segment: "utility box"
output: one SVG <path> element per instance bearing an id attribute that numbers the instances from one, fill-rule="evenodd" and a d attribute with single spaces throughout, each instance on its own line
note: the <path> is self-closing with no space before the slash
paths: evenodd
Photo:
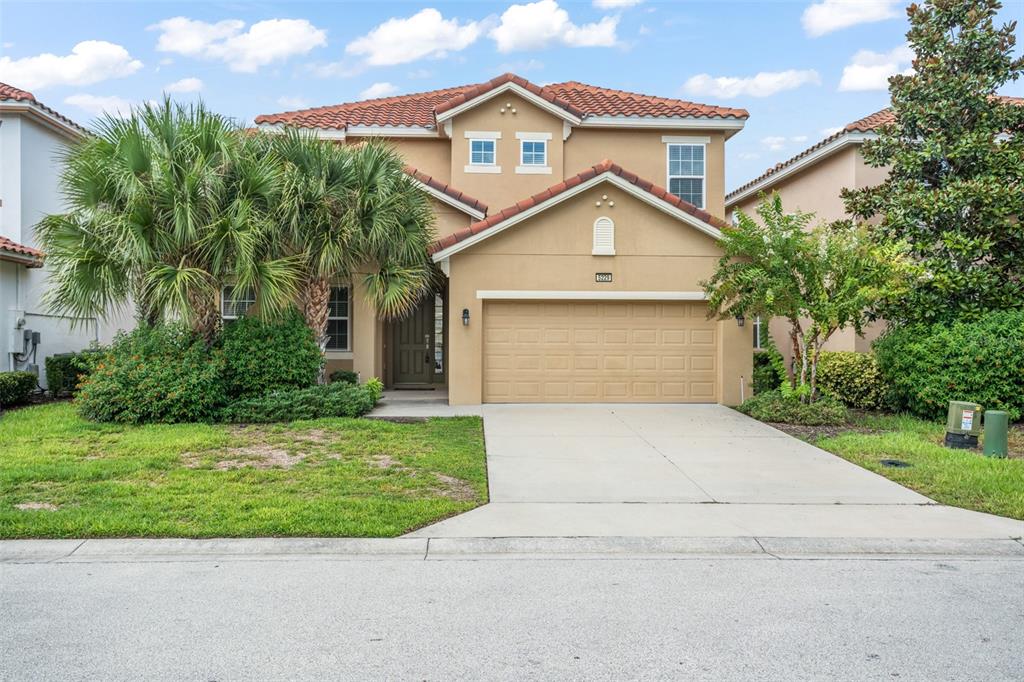
<path id="1" fill-rule="evenodd" d="M 977 447 L 982 428 L 981 422 L 983 410 L 982 406 L 975 403 L 960 401 L 949 401 L 945 440 L 946 447 L 962 449 L 973 449 Z"/>
<path id="2" fill-rule="evenodd" d="M 1000 458 L 1008 457 L 1008 412 L 996 410 L 987 410 L 984 416 L 984 429 L 985 435 L 983 452 L 985 456 Z"/>

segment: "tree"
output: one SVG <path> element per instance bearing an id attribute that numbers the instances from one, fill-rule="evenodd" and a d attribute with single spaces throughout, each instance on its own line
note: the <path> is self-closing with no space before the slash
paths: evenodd
<path id="1" fill-rule="evenodd" d="M 817 366 L 821 348 L 837 331 L 850 327 L 860 334 L 881 303 L 901 295 L 915 274 L 898 243 L 873 241 L 866 227 L 843 220 L 810 228 L 814 214 L 785 211 L 778 193 L 761 200 L 757 210 L 760 222 L 739 211 L 736 226 L 723 230 L 723 254 L 711 279 L 702 282 L 711 312 L 722 317 L 783 317 L 789 324 L 794 363 L 786 391 L 795 392 L 804 402 L 813 402 L 817 396 Z"/>
<path id="2" fill-rule="evenodd" d="M 66 153 L 62 184 L 69 212 L 45 217 L 37 230 L 51 270 L 51 285 L 46 298 L 52 309 L 76 317 L 103 317 L 123 306 L 134 305 L 139 323 L 152 324 L 171 318 L 181 318 L 211 343 L 220 322 L 219 296 L 224 285 L 231 283 L 257 291 L 257 313 L 271 315 L 293 302 L 297 283 L 295 258 L 273 256 L 276 239 L 271 213 L 279 192 L 279 168 L 275 157 L 263 154 L 230 121 L 207 110 L 202 104 L 184 107 L 165 99 L 161 104 L 147 104 L 125 119 L 105 115 L 92 134 Z"/>
<path id="3" fill-rule="evenodd" d="M 872 167 L 891 167 L 888 179 L 879 186 L 842 192 L 849 213 L 863 219 L 880 218 L 874 233 L 880 238 L 905 241 L 927 273 L 907 295 L 885 311 L 886 318 L 895 322 L 946 321 L 973 317 L 988 310 L 1024 308 L 1024 182 L 1024 101 L 996 96 L 999 88 L 1024 74 L 1024 57 L 1014 56 L 1015 22 L 996 28 L 993 20 L 1001 4 L 996 0 L 930 0 L 922 5 L 911 4 L 907 11 L 911 26 L 907 36 L 915 54 L 913 74 L 891 77 L 890 90 L 895 121 L 878 130 L 878 139 L 864 143 L 863 156 Z"/>
<path id="4" fill-rule="evenodd" d="M 432 285 L 434 272 L 427 250 L 434 239 L 434 215 L 427 197 L 404 171 L 403 160 L 391 146 L 376 140 L 353 146 L 341 146 L 295 130 L 263 139 L 283 161 L 283 190 L 278 215 L 288 242 L 286 248 L 301 260 L 300 308 L 322 349 L 326 349 L 330 287 L 332 280 L 350 281 L 361 270 L 370 270 L 363 278 L 369 297 L 381 318 L 398 318 L 411 310 Z"/>

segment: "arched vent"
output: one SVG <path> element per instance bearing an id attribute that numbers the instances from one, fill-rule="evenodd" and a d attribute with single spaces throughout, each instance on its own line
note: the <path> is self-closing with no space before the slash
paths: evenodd
<path id="1" fill-rule="evenodd" d="M 593 255 L 615 255 L 615 228 L 614 223 L 610 218 L 602 216 L 595 221 L 593 228 Z"/>

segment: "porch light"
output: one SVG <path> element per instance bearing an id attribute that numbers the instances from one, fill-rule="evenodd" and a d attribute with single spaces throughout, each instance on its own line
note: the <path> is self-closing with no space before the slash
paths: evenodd
<path id="1" fill-rule="evenodd" d="M 737 315 L 736 316 L 736 320 L 738 327 L 743 327 L 745 322 L 745 317 L 741 314 Z"/>
<path id="2" fill-rule="evenodd" d="M 470 313 L 468 308 L 464 308 L 461 316 L 462 322 L 464 326 L 468 326 L 470 319 Z"/>

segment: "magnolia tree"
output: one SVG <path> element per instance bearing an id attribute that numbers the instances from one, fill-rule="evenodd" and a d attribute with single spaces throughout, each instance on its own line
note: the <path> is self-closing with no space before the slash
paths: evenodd
<path id="1" fill-rule="evenodd" d="M 906 257 L 903 245 L 890 242 L 880 243 L 870 238 L 865 227 L 844 220 L 812 227 L 813 213 L 785 212 L 780 197 L 776 194 L 763 199 L 757 209 L 760 222 L 739 211 L 737 225 L 723 230 L 723 255 L 713 276 L 703 284 L 711 311 L 721 317 L 781 317 L 788 321 L 794 364 L 784 391 L 797 395 L 804 403 L 816 400 L 817 365 L 822 347 L 836 332 L 850 327 L 860 334 L 866 324 L 876 318 L 877 306 L 902 295 L 914 280 L 916 271 Z"/>

